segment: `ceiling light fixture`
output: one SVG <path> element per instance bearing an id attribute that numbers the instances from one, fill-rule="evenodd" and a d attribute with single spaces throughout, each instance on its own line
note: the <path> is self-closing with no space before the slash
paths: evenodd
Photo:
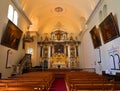
<path id="1" fill-rule="evenodd" d="M 57 7 L 53 10 L 55 10 L 55 12 L 63 12 L 63 8 L 61 7 Z"/>

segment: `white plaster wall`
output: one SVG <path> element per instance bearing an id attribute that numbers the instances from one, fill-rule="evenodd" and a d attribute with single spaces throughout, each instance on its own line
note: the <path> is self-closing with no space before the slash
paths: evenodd
<path id="1" fill-rule="evenodd" d="M 9 56 L 11 57 L 9 58 L 13 66 L 14 65 L 15 65 L 23 58 L 24 54 L 24 49 L 22 47 L 22 37 L 21 39 L 18 50 L 14 50 L 10 48 L 4 46 L 0 44 L 0 71 L 2 74 L 2 78 L 6 78 L 10 76 L 12 72 L 12 68 L 10 68 L 6 69 L 6 63 L 7 51 L 9 48 L 12 52 L 13 53 Z M 0 3 L 0 41 L 1 43 L 2 34 L 4 33 L 6 25 L 8 21 L 7 14 L 8 10 L 8 6 L 9 4 L 13 5 L 13 6 L 17 11 L 19 15 L 18 23 L 18 27 L 24 32 L 27 25 L 28 27 L 28 25 L 25 19 L 24 18 L 17 9 L 14 5 L 15 4 L 12 4 L 11 0 L 1 0 Z"/>
<path id="2" fill-rule="evenodd" d="M 94 62 L 95 58 L 91 57 L 94 56 L 94 51 L 92 47 L 93 47 L 91 41 L 91 39 L 89 35 L 89 31 L 86 31 L 84 37 L 83 35 L 83 39 L 81 41 L 82 43 L 80 45 L 80 59 L 83 59 L 81 60 L 80 61 L 80 68 L 94 68 Z"/>
<path id="3" fill-rule="evenodd" d="M 95 11 L 90 18 L 89 22 L 87 22 L 87 24 L 88 28 L 84 34 L 82 40 L 81 39 L 80 51 L 80 55 L 81 53 L 80 58 L 81 58 L 80 61 L 81 65 L 80 66 L 84 68 L 88 67 L 92 67 L 90 68 L 94 67 L 96 68 L 96 72 L 100 74 L 102 73 L 102 70 L 110 70 L 110 63 L 109 59 L 110 59 L 108 52 L 108 50 L 109 50 L 114 47 L 117 48 L 115 47 L 120 47 L 120 38 L 114 39 L 114 40 L 109 42 L 105 44 L 102 41 L 102 46 L 100 47 L 101 51 L 101 59 L 102 63 L 100 64 L 96 63 L 99 61 L 98 49 L 94 49 L 93 47 L 91 38 L 89 32 L 96 24 L 98 26 L 101 22 L 99 20 L 99 11 L 102 10 L 104 5 L 106 4 L 108 9 L 106 10 L 108 10 L 107 13 L 109 14 L 111 12 L 117 17 L 119 29 L 120 30 L 120 4 L 119 6 L 120 0 L 114 0 L 116 1 L 110 0 L 100 0 L 102 1 Z M 117 51 L 120 53 L 120 50 Z"/>
<path id="4" fill-rule="evenodd" d="M 33 50 L 33 54 L 32 52 L 31 57 L 32 66 L 34 67 L 35 66 L 39 66 L 38 54 L 38 50 L 39 50 L 37 46 L 37 36 L 34 36 L 34 41 L 29 43 L 26 43 L 25 46 L 26 53 L 28 52 L 26 51 L 30 48 L 34 49 Z"/>

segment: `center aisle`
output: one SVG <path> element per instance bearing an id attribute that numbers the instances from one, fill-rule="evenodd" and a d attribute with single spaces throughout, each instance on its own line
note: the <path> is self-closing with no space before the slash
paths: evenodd
<path id="1" fill-rule="evenodd" d="M 56 78 L 53 83 L 49 91 L 67 91 L 67 90 L 64 78 Z"/>

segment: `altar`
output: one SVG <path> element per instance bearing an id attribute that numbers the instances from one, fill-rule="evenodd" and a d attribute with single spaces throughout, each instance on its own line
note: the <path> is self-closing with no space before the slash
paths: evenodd
<path id="1" fill-rule="evenodd" d="M 60 30 L 56 30 L 56 31 L 51 32 L 49 37 L 48 35 L 42 37 L 41 35 L 41 39 L 38 43 L 40 51 L 39 50 L 40 54 L 40 65 L 41 65 L 43 69 L 62 69 L 77 68 L 79 65 L 78 60 L 79 60 L 78 56 L 79 52 L 78 50 L 78 46 L 80 43 L 77 38 L 73 36 L 73 33 L 72 35 L 64 31 Z"/>
<path id="2" fill-rule="evenodd" d="M 55 53 L 50 59 L 50 66 L 51 64 L 50 68 L 56 68 L 61 69 L 68 68 L 68 57 L 66 56 L 62 53 Z"/>
<path id="3" fill-rule="evenodd" d="M 58 69 L 56 68 L 61 69 L 66 69 L 67 68 L 66 64 L 62 64 L 61 63 L 57 64 L 52 64 L 52 66 L 51 68 L 55 69 L 53 68 Z"/>

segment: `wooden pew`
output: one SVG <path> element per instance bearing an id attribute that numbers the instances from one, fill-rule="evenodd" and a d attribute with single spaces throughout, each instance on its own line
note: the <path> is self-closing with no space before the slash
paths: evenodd
<path id="1" fill-rule="evenodd" d="M 71 91 L 84 90 L 104 90 L 102 91 L 107 90 L 113 90 L 113 84 L 108 81 L 109 82 L 105 81 L 106 82 L 100 81 L 84 81 L 86 82 L 82 81 L 84 82 L 74 83 L 73 85 L 73 89 L 72 87 Z"/>
<path id="2" fill-rule="evenodd" d="M 77 73 L 79 72 L 74 72 L 74 74 L 72 73 L 68 73 L 67 78 L 66 76 L 66 81 L 68 85 L 70 91 L 74 91 L 75 89 L 75 91 L 80 90 L 106 90 L 104 89 L 109 90 L 113 89 L 113 83 L 112 83 L 109 81 L 108 81 L 107 77 L 102 76 L 94 73 L 92 74 L 88 72 L 81 72 Z"/>
<path id="3" fill-rule="evenodd" d="M 41 88 L 37 88 L 25 87 L 10 87 L 8 88 L 0 88 L 0 91 L 45 91 L 40 89 Z"/>
<path id="4" fill-rule="evenodd" d="M 34 72 L 36 73 L 31 73 L 18 76 L 14 78 L 5 79 L 1 79 L 0 82 L 0 91 L 1 91 L 1 87 L 2 89 L 5 88 L 16 88 L 14 89 L 19 88 L 24 88 L 22 87 L 27 88 L 29 88 L 33 90 L 35 88 L 43 91 L 45 91 L 43 90 L 48 91 L 52 82 L 53 78 L 52 74 L 50 72 L 46 73 L 48 72 L 43 73 L 45 72 L 41 73 L 36 72 L 38 73 Z"/>

